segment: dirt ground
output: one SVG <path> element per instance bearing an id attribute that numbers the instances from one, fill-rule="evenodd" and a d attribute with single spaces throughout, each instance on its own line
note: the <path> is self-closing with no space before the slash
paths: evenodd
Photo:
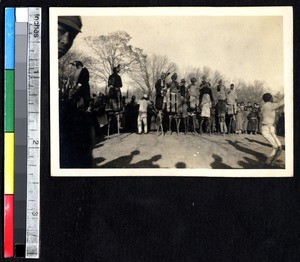
<path id="1" fill-rule="evenodd" d="M 251 169 L 259 169 L 264 168 L 264 163 L 268 154 L 271 152 L 271 147 L 262 135 L 240 135 L 232 134 L 228 135 L 212 134 L 210 137 L 207 133 L 202 135 L 190 133 L 186 134 L 182 133 L 177 134 L 175 133 L 163 135 L 159 135 L 155 132 L 151 132 L 147 134 L 121 133 L 118 137 L 117 133 L 110 138 L 103 140 L 96 144 L 93 151 L 94 161 L 94 166 L 101 168 L 201 168 L 224 169 L 236 168 Z M 283 150 L 281 156 L 276 162 L 274 168 L 285 168 L 285 142 L 283 137 L 279 137 L 283 146 Z"/>

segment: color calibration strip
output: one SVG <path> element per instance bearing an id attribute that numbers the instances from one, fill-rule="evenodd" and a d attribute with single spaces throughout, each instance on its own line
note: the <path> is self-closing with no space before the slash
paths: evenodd
<path id="1" fill-rule="evenodd" d="M 14 257 L 39 258 L 40 248 L 40 92 L 41 42 L 41 8 L 29 7 L 31 8 L 5 8 L 5 43 L 4 106 L 4 125 L 5 131 L 4 142 L 4 257 L 9 258 Z"/>
<path id="2" fill-rule="evenodd" d="M 15 129 L 14 122 L 14 80 L 15 72 L 14 63 L 15 50 L 14 52 L 15 44 L 15 8 L 5 8 L 5 44 L 4 49 L 5 55 L 4 57 L 5 61 L 4 84 L 4 160 L 4 257 L 9 258 L 14 256 L 14 147 L 14 133 Z"/>

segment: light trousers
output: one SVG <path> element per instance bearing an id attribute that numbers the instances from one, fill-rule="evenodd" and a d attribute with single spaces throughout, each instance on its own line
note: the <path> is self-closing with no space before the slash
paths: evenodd
<path id="1" fill-rule="evenodd" d="M 147 119 L 147 113 L 143 113 L 139 112 L 138 119 L 137 118 L 138 129 L 138 133 L 142 133 L 142 124 L 144 124 L 144 132 L 146 133 L 148 132 Z"/>
<path id="2" fill-rule="evenodd" d="M 281 147 L 281 144 L 279 140 L 276 135 L 275 131 L 275 127 L 272 125 L 262 125 L 262 134 L 267 141 L 271 144 L 274 149 Z"/>

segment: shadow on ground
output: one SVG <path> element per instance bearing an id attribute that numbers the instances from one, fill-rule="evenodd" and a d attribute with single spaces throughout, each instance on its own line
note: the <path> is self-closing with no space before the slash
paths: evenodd
<path id="1" fill-rule="evenodd" d="M 136 163 L 131 163 L 134 157 L 135 156 L 140 154 L 140 150 L 134 150 L 128 155 L 122 156 L 115 159 L 100 166 L 96 166 L 96 167 L 103 168 L 157 168 L 161 167 L 157 164 L 155 162 L 159 161 L 162 157 L 162 155 L 156 155 L 152 157 L 149 159 L 143 160 Z M 99 156 L 98 160 L 94 159 L 94 161 L 95 165 L 96 165 L 106 160 L 100 157 Z"/>
<path id="2" fill-rule="evenodd" d="M 240 145 L 242 143 L 238 141 L 233 142 L 229 140 L 225 140 L 229 143 L 228 144 L 232 146 L 236 149 L 244 153 L 252 155 L 257 159 L 255 160 L 254 160 L 248 157 L 243 157 L 243 160 L 241 160 L 237 162 L 242 168 L 249 169 L 261 169 L 280 168 L 284 168 L 280 166 L 279 167 L 278 162 L 273 167 L 269 167 L 271 166 L 265 164 L 267 157 L 263 154 L 261 153 Z M 259 142 L 257 143 L 263 144 L 263 142 L 261 142 L 254 140 L 254 142 Z M 252 138 L 247 140 L 251 142 Z"/>
<path id="3" fill-rule="evenodd" d="M 93 159 L 94 166 L 96 166 L 107 159 L 104 158 L 102 157 L 97 157 Z"/>
<path id="4" fill-rule="evenodd" d="M 139 155 L 140 153 L 140 151 L 138 150 L 133 150 L 129 155 L 125 155 L 117 158 L 98 167 L 109 168 L 128 168 L 132 160 L 135 155 Z"/>
<path id="5" fill-rule="evenodd" d="M 175 167 L 178 168 L 187 168 L 186 163 L 182 162 L 177 162 L 179 163 L 176 163 Z"/>
<path id="6" fill-rule="evenodd" d="M 262 142 L 254 139 L 246 138 L 244 138 L 250 142 L 254 142 L 259 144 L 263 146 L 271 147 L 271 145 L 267 143 Z M 282 149 L 285 150 L 285 145 L 282 145 Z"/>
<path id="7" fill-rule="evenodd" d="M 214 160 L 215 161 L 210 164 L 213 169 L 230 169 L 232 168 L 228 165 L 222 162 L 224 160 L 221 157 L 215 154 L 213 154 L 212 157 Z"/>
<path id="8" fill-rule="evenodd" d="M 252 142 L 257 143 L 263 146 L 271 147 L 271 145 L 267 143 L 262 142 L 257 140 L 248 138 L 247 137 L 244 139 L 249 140 L 247 141 L 254 143 Z"/>
<path id="9" fill-rule="evenodd" d="M 156 162 L 162 158 L 162 155 L 156 155 L 147 160 L 143 160 L 139 162 L 132 164 L 129 165 L 129 168 L 157 168 L 161 167 L 157 164 L 154 163 Z"/>

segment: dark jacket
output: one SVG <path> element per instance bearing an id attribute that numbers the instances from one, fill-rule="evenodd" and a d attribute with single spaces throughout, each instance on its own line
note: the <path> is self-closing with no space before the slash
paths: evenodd
<path id="1" fill-rule="evenodd" d="M 122 86 L 122 80 L 119 74 L 115 72 L 109 76 L 108 82 L 108 86 L 112 86 L 111 85 L 116 88 L 121 88 Z"/>
<path id="2" fill-rule="evenodd" d="M 210 89 L 210 84 L 207 82 L 202 82 L 200 86 L 200 95 L 199 100 L 201 101 L 204 94 L 208 94 L 210 97 L 212 103 L 214 101 L 211 88 Z"/>
<path id="3" fill-rule="evenodd" d="M 88 107 L 90 98 L 90 94 L 89 77 L 89 70 L 88 72 L 87 68 L 83 67 L 81 71 L 76 84 L 81 84 L 81 87 L 78 88 L 77 94 L 79 97 L 83 97 L 84 101 L 85 107 Z"/>
<path id="4" fill-rule="evenodd" d="M 156 109 L 161 110 L 163 106 L 163 99 L 162 90 L 163 88 L 161 84 L 163 80 L 164 87 L 165 85 L 165 80 L 159 79 L 158 79 L 155 85 L 156 94 L 155 105 Z"/>

